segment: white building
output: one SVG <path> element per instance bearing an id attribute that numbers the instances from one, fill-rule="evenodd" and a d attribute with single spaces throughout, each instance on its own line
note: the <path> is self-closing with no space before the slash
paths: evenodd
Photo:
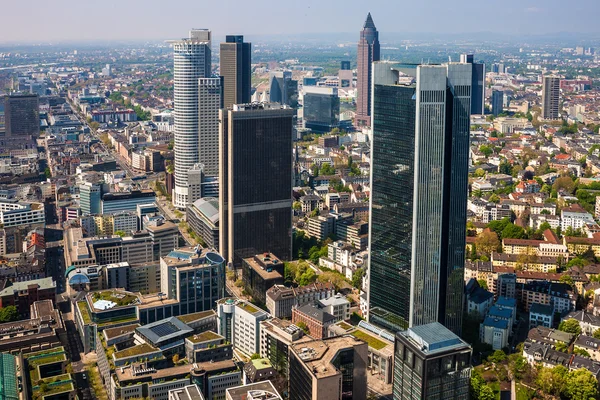
<path id="1" fill-rule="evenodd" d="M 573 229 L 581 229 L 586 226 L 587 223 L 595 224 L 595 221 L 592 215 L 585 211 L 584 209 L 577 205 L 573 205 L 570 207 L 566 208 L 561 211 L 561 229 L 564 233 L 569 226 Z"/>
<path id="2" fill-rule="evenodd" d="M 185 209 L 188 204 L 188 193 L 187 172 L 195 164 L 199 162 L 199 79 L 211 77 L 211 32 L 207 30 L 191 30 L 188 38 L 171 41 L 174 52 L 174 141 L 175 163 L 175 187 L 173 195 L 173 205 L 180 209 Z"/>
<path id="3" fill-rule="evenodd" d="M 480 340 L 492 346 L 494 350 L 499 350 L 508 346 L 508 341 L 510 330 L 508 323 L 508 321 L 489 317 L 487 317 L 480 326 Z"/>
<path id="4" fill-rule="evenodd" d="M 238 301 L 235 305 L 233 313 L 233 320 L 232 343 L 234 348 L 249 356 L 260 353 L 260 321 L 266 320 L 269 316 L 268 313 L 245 301 Z"/>
<path id="5" fill-rule="evenodd" d="M 342 295 L 339 293 L 334 296 L 318 301 L 323 307 L 324 310 L 335 317 L 336 321 L 347 320 L 350 318 L 350 302 Z"/>
<path id="6" fill-rule="evenodd" d="M 199 132 L 199 163 L 204 164 L 204 173 L 209 176 L 218 176 L 218 168 L 219 146 L 218 138 L 219 134 L 219 110 L 221 106 L 222 97 L 221 78 L 201 78 L 198 82 L 199 87 L 198 92 L 199 116 L 198 120 Z"/>
<path id="7" fill-rule="evenodd" d="M 21 225 L 38 224 L 45 224 L 45 218 L 44 205 L 41 203 L 32 203 L 20 202 L 12 200 L 0 200 L 0 222 L 4 228 L 12 227 Z"/>

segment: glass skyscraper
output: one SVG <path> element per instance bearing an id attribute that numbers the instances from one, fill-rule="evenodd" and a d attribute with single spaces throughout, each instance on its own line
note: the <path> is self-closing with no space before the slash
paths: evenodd
<path id="1" fill-rule="evenodd" d="M 464 259 L 470 118 L 471 64 L 453 63 L 445 65 L 396 65 L 385 62 L 373 63 L 373 134 L 372 155 L 370 241 L 371 256 L 370 261 L 369 320 L 394 331 L 438 321 L 456 333 L 460 333 L 462 315 L 463 271 Z"/>

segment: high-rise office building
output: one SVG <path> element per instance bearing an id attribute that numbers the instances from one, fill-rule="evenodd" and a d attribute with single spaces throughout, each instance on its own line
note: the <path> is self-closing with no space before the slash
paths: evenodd
<path id="1" fill-rule="evenodd" d="M 251 99 L 251 43 L 244 42 L 243 35 L 226 35 L 226 41 L 220 44 L 220 74 L 223 78 L 223 104 L 224 108 L 230 108 L 234 104 L 250 103 Z"/>
<path id="2" fill-rule="evenodd" d="M 446 399 L 465 400 L 469 399 L 469 386 L 471 370 L 471 347 L 448 329 L 436 322 L 414 327 L 406 331 L 397 333 L 395 343 L 393 400 L 412 399 Z"/>
<path id="3" fill-rule="evenodd" d="M 296 107 L 298 102 L 298 82 L 293 80 L 291 71 L 275 71 L 270 73 L 269 94 L 269 101 L 273 103 L 278 103 L 288 105 L 292 107 Z"/>
<path id="4" fill-rule="evenodd" d="M 367 375 L 368 347 L 366 343 L 350 335 L 344 335 L 321 340 L 305 341 L 292 344 L 289 348 L 289 388 L 295 400 L 319 400 L 342 399 L 365 400 L 367 396 Z"/>
<path id="5" fill-rule="evenodd" d="M 40 130 L 39 107 L 39 96 L 36 94 L 15 94 L 4 97 L 5 128 L 6 136 L 13 137 L 19 136 L 22 137 L 35 137 L 39 136 Z"/>
<path id="6" fill-rule="evenodd" d="M 341 61 L 340 68 L 338 73 L 339 87 L 342 88 L 348 88 L 352 86 L 353 76 L 353 72 L 351 69 L 350 61 Z"/>
<path id="7" fill-rule="evenodd" d="M 485 89 L 485 64 L 481 63 L 475 63 L 473 54 L 461 54 L 460 61 L 462 63 L 467 63 L 472 65 L 472 84 L 471 113 L 473 115 L 484 115 Z"/>
<path id="8" fill-rule="evenodd" d="M 492 113 L 495 117 L 503 112 L 504 95 L 504 92 L 502 91 L 493 90 L 492 93 L 491 101 L 492 109 Z"/>
<path id="9" fill-rule="evenodd" d="M 203 170 L 205 175 L 210 176 L 218 176 L 218 135 L 219 129 L 218 120 L 219 110 L 222 106 L 222 78 L 199 78 L 199 85 L 198 101 L 199 105 L 199 162 L 204 166 Z M 190 205 L 196 199 L 192 199 Z"/>
<path id="10" fill-rule="evenodd" d="M 543 119 L 547 119 L 551 120 L 558 119 L 560 115 L 559 112 L 560 78 L 556 76 L 543 76 L 542 101 L 542 109 Z"/>
<path id="11" fill-rule="evenodd" d="M 304 127 L 312 130 L 316 132 L 328 132 L 339 125 L 340 101 L 338 94 L 338 89 L 334 87 L 308 86 L 303 86 L 303 115 Z"/>
<path id="12" fill-rule="evenodd" d="M 232 109 L 224 109 L 220 111 L 219 186 L 219 197 L 220 251 L 227 261 L 241 266 L 241 259 L 265 252 L 271 252 L 280 259 L 287 260 L 291 258 L 291 212 L 292 168 L 292 142 L 294 109 L 274 103 L 234 105 Z"/>
<path id="13" fill-rule="evenodd" d="M 184 210 L 189 202 L 188 191 L 188 172 L 199 160 L 199 78 L 210 78 L 211 68 L 211 32 L 207 30 L 191 30 L 188 38 L 170 41 L 174 51 L 174 128 L 175 186 L 172 197 L 174 206 Z"/>
<path id="14" fill-rule="evenodd" d="M 462 316 L 463 280 L 470 120 L 471 68 L 469 64 L 455 63 L 435 65 L 406 66 L 380 62 L 374 63 L 373 130 L 371 184 L 372 190 L 369 234 L 370 262 L 369 321 L 395 331 L 431 322 L 439 321 L 455 332 L 460 332 Z"/>
<path id="15" fill-rule="evenodd" d="M 357 68 L 357 101 L 356 124 L 371 126 L 372 68 L 372 62 L 380 60 L 380 46 L 378 38 L 378 33 L 370 13 L 369 13 L 362 29 L 358 45 Z"/>
<path id="16" fill-rule="evenodd" d="M 101 202 L 102 196 L 102 185 L 87 182 L 79 186 L 80 198 L 80 205 L 81 211 L 83 215 L 97 214 L 101 213 L 102 206 Z"/>

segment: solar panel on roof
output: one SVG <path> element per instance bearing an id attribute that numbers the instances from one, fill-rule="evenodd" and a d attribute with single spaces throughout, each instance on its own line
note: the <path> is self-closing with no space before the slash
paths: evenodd
<path id="1" fill-rule="evenodd" d="M 149 328 L 153 333 L 160 337 L 169 335 L 180 331 L 178 327 L 173 324 L 169 322 Z"/>

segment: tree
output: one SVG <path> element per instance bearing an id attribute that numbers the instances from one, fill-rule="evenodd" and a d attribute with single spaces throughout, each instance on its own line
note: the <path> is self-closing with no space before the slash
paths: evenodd
<path id="1" fill-rule="evenodd" d="M 551 368 L 541 367 L 539 371 L 535 382 L 540 389 L 545 393 L 550 395 L 557 396 L 562 392 L 568 372 L 567 368 L 561 365 Z"/>
<path id="2" fill-rule="evenodd" d="M 475 239 L 475 243 L 479 252 L 479 254 L 489 256 L 491 252 L 496 251 L 500 243 L 498 237 L 495 232 L 489 230 L 485 230 Z"/>
<path id="3" fill-rule="evenodd" d="M 307 325 L 302 321 L 300 321 L 294 325 L 298 326 L 297 327 L 303 330 L 306 335 L 310 334 L 310 332 Z"/>
<path id="4" fill-rule="evenodd" d="M 301 286 L 305 286 L 310 284 L 314 282 L 317 278 L 317 276 L 315 272 L 312 268 L 308 268 L 300 277 L 297 283 Z"/>
<path id="5" fill-rule="evenodd" d="M 558 329 L 561 331 L 578 335 L 581 333 L 581 328 L 577 320 L 572 318 L 561 322 L 559 325 Z"/>
<path id="6" fill-rule="evenodd" d="M 508 356 L 508 368 L 512 375 L 516 379 L 521 379 L 524 374 L 529 366 L 526 359 L 523 357 L 521 352 L 517 352 Z"/>
<path id="7" fill-rule="evenodd" d="M 488 202 L 489 201 L 496 204 L 500 202 L 500 198 L 497 194 L 493 194 L 488 198 Z"/>
<path id="8" fill-rule="evenodd" d="M 121 230 L 118 230 L 114 232 L 114 234 L 120 236 L 120 237 L 124 237 L 126 236 L 126 232 L 125 232 Z"/>
<path id="9" fill-rule="evenodd" d="M 488 225 L 489 228 L 493 231 L 499 236 L 501 236 L 503 230 L 510 224 L 511 224 L 510 218 L 506 217 L 501 220 L 497 220 L 491 221 Z"/>
<path id="10" fill-rule="evenodd" d="M 594 338 L 599 339 L 600 339 L 600 329 L 596 329 L 598 330 L 594 331 L 593 336 Z"/>
<path id="11" fill-rule="evenodd" d="M 480 178 L 485 176 L 485 170 L 484 170 L 481 168 L 477 168 L 474 173 L 474 176 Z"/>
<path id="12" fill-rule="evenodd" d="M 514 224 L 510 223 L 503 229 L 501 235 L 503 239 L 506 238 L 522 239 L 526 236 L 523 228 Z"/>
<path id="13" fill-rule="evenodd" d="M 567 284 L 572 287 L 574 286 L 574 282 L 572 276 L 568 275 L 565 274 L 560 277 L 559 282 Z"/>
<path id="14" fill-rule="evenodd" d="M 365 275 L 365 270 L 362 268 L 358 268 L 354 273 L 352 277 L 352 284 L 356 289 L 360 289 L 362 286 L 362 280 Z"/>
<path id="15" fill-rule="evenodd" d="M 556 179 L 552 187 L 556 192 L 563 190 L 571 194 L 573 193 L 576 187 L 575 182 L 568 176 L 564 176 Z"/>
<path id="16" fill-rule="evenodd" d="M 259 354 L 257 353 L 255 353 L 251 355 L 250 359 L 252 360 L 259 359 L 261 358 Z"/>
<path id="17" fill-rule="evenodd" d="M 495 352 L 490 355 L 487 359 L 491 362 L 497 364 L 502 363 L 507 357 L 504 351 L 500 350 L 496 350 Z"/>
<path id="18" fill-rule="evenodd" d="M 90 127 L 92 131 L 97 131 L 100 125 L 97 121 L 92 121 L 89 123 L 89 127 Z"/>
<path id="19" fill-rule="evenodd" d="M 19 319 L 19 314 L 16 306 L 8 306 L 0 309 L 0 322 L 10 322 L 15 321 Z"/>
<path id="20" fill-rule="evenodd" d="M 51 178 L 52 176 L 52 175 L 51 171 L 49 167 L 46 167 L 44 171 L 44 173 L 46 177 L 47 178 Z"/>
<path id="21" fill-rule="evenodd" d="M 320 172 L 323 176 L 333 175 L 335 174 L 335 168 L 334 168 L 328 163 L 324 163 L 321 165 Z"/>
<path id="22" fill-rule="evenodd" d="M 590 358 L 591 356 L 585 349 L 577 348 L 576 347 L 573 351 L 573 355 L 574 354 Z"/>
<path id="23" fill-rule="evenodd" d="M 302 209 L 302 203 L 298 201 L 295 201 L 293 204 L 292 208 L 297 211 L 303 210 Z"/>
<path id="24" fill-rule="evenodd" d="M 567 399 L 588 400 L 598 399 L 597 398 L 599 394 L 597 381 L 594 376 L 589 370 L 583 368 L 578 370 L 569 372 L 566 377 L 565 384 L 562 393 Z"/>
<path id="25" fill-rule="evenodd" d="M 479 394 L 477 398 L 480 400 L 495 400 L 496 398 L 495 394 L 492 388 L 486 384 L 481 387 Z"/>
<path id="26" fill-rule="evenodd" d="M 177 364 L 178 363 L 180 359 L 179 354 L 174 354 L 172 358 L 172 360 L 173 364 Z"/>
<path id="27" fill-rule="evenodd" d="M 493 150 L 491 146 L 486 145 L 482 145 L 479 147 L 479 151 L 484 154 L 485 157 L 489 157 L 493 152 Z"/>
<path id="28" fill-rule="evenodd" d="M 480 287 L 486 290 L 488 289 L 487 282 L 485 279 L 480 279 L 477 281 Z"/>

